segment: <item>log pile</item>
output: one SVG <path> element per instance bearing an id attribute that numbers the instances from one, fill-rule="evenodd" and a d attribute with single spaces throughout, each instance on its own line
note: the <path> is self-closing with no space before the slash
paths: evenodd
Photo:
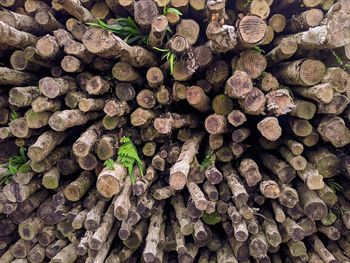
<path id="1" fill-rule="evenodd" d="M 302 262 L 323 263 L 350 262 L 350 109 L 350 2 L 346 0 L 236 0 L 173 0 L 105 1 L 79 0 L 0 0 L 0 145 L 2 149 L 0 172 L 0 263 L 55 263 L 182 262 L 219 263 L 252 262 Z M 131 39 L 97 26 L 103 20 L 116 31 L 120 30 L 119 17 L 129 18 L 138 38 Z M 140 159 L 128 166 L 122 162 L 121 149 L 127 140 Z M 12 167 L 15 160 L 21 160 L 21 167 Z"/>

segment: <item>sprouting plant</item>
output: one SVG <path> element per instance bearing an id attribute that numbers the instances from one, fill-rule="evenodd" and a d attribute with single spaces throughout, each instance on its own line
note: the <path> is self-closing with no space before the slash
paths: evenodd
<path id="1" fill-rule="evenodd" d="M 321 220 L 322 224 L 328 226 L 328 225 L 332 225 L 337 219 L 337 214 L 332 211 L 333 210 L 336 208 L 330 208 L 327 215 Z"/>
<path id="2" fill-rule="evenodd" d="M 168 49 L 163 49 L 155 47 L 152 47 L 156 50 L 163 53 L 162 60 L 165 59 L 168 61 L 170 69 L 170 73 L 173 74 L 174 67 L 176 63 L 176 54 L 170 50 Z"/>
<path id="3" fill-rule="evenodd" d="M 9 182 L 13 175 L 17 173 L 17 172 L 21 172 L 24 173 L 30 171 L 30 167 L 28 163 L 27 164 L 26 150 L 24 147 L 20 147 L 19 151 L 19 155 L 9 158 L 7 165 L 6 163 L 5 165 L 6 171 L 0 175 L 0 185 L 6 184 L 9 183 Z"/>
<path id="4" fill-rule="evenodd" d="M 260 53 L 261 54 L 265 54 L 265 51 L 258 46 L 256 46 L 252 48 L 253 50 Z"/>
<path id="5" fill-rule="evenodd" d="M 111 159 L 109 159 L 105 161 L 104 164 L 105 168 L 107 168 L 109 170 L 113 170 L 114 168 L 115 161 Z"/>
<path id="6" fill-rule="evenodd" d="M 123 38 L 126 43 L 131 44 L 136 42 L 137 44 L 142 45 L 142 44 L 146 45 L 148 41 L 148 36 L 144 35 L 142 31 L 139 28 L 135 21 L 130 17 L 127 18 L 119 18 L 115 20 L 116 24 L 109 25 L 104 22 L 103 20 L 99 19 L 98 18 L 96 22 L 93 22 L 87 23 L 88 25 L 101 28 L 112 32 L 118 36 L 122 38 Z"/>
<path id="7" fill-rule="evenodd" d="M 342 59 L 342 58 L 338 56 L 334 50 L 331 50 L 332 53 L 336 60 L 336 61 L 339 65 L 340 66 L 344 69 L 350 69 L 350 63 L 345 63 Z"/>
<path id="8" fill-rule="evenodd" d="M 252 2 L 254 0 L 246 0 L 246 1 L 243 6 L 245 8 L 249 6 Z"/>
<path id="9" fill-rule="evenodd" d="M 214 165 L 216 160 L 216 156 L 213 151 L 208 151 L 210 152 L 206 155 L 204 159 L 200 165 L 200 171 L 204 171 L 210 166 Z"/>
<path id="10" fill-rule="evenodd" d="M 345 212 L 349 212 L 349 209 L 340 207 L 340 205 L 336 205 L 330 208 L 335 214 L 336 214 L 338 218 L 343 216 Z"/>
<path id="11" fill-rule="evenodd" d="M 18 117 L 18 115 L 16 111 L 12 110 L 10 116 L 10 121 L 13 121 L 17 119 Z"/>
<path id="12" fill-rule="evenodd" d="M 128 171 L 132 184 L 135 184 L 136 180 L 136 178 L 134 174 L 134 167 L 135 163 L 138 167 L 142 178 L 143 176 L 143 171 L 142 162 L 138 155 L 137 149 L 129 137 L 123 137 L 120 139 L 121 145 L 118 150 L 118 155 L 117 162 L 118 162 L 124 166 Z"/>
<path id="13" fill-rule="evenodd" d="M 337 192 L 341 192 L 343 189 L 343 187 L 338 183 L 333 180 L 335 179 L 329 179 L 327 182 L 327 184 L 336 195 Z"/>
<path id="14" fill-rule="evenodd" d="M 166 6 L 164 6 L 163 11 L 163 15 L 165 16 L 170 13 L 173 13 L 179 16 L 182 16 L 182 14 L 178 9 L 170 7 L 170 8 Z"/>
<path id="15" fill-rule="evenodd" d="M 222 221 L 221 220 L 220 214 L 215 211 L 216 212 L 214 212 L 210 214 L 209 214 L 205 212 L 203 214 L 201 218 L 203 221 L 205 223 L 209 225 L 213 225 L 217 224 Z"/>
<path id="16" fill-rule="evenodd" d="M 165 37 L 167 42 L 169 42 L 172 36 L 173 31 L 172 31 L 170 27 L 168 26 L 166 30 L 166 32 Z"/>

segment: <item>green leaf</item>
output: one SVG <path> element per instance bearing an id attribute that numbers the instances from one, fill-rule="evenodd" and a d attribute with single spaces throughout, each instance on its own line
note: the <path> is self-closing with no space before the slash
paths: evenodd
<path id="1" fill-rule="evenodd" d="M 17 119 L 18 117 L 18 115 L 16 111 L 12 110 L 11 113 L 10 117 L 10 121 L 13 121 Z"/>
<path id="2" fill-rule="evenodd" d="M 180 11 L 175 8 L 167 8 L 167 13 L 173 13 L 179 15 L 177 16 L 182 16 L 183 15 Z"/>
<path id="3" fill-rule="evenodd" d="M 26 173 L 30 171 L 31 171 L 31 167 L 30 167 L 29 163 L 27 163 L 22 165 L 18 168 L 18 172 L 22 173 Z"/>
<path id="4" fill-rule="evenodd" d="M 110 159 L 109 159 L 105 161 L 104 164 L 105 168 L 107 168 L 109 170 L 114 170 L 114 162 L 115 164 L 114 160 Z"/>
<path id="5" fill-rule="evenodd" d="M 24 161 L 26 158 L 26 154 L 24 153 L 28 150 L 26 148 L 22 147 L 20 147 L 20 151 L 19 149 L 20 154 Z"/>
<path id="6" fill-rule="evenodd" d="M 134 174 L 134 165 L 137 165 L 140 171 L 140 174 L 142 178 L 143 176 L 143 171 L 142 162 L 138 155 L 137 150 L 130 138 L 123 136 L 120 141 L 123 144 L 119 147 L 118 152 L 118 156 L 117 161 L 121 163 L 128 171 L 132 183 L 133 185 L 136 181 L 136 177 Z"/>
<path id="7" fill-rule="evenodd" d="M 245 8 L 249 6 L 253 0 L 246 0 L 245 4 L 242 6 Z"/>
<path id="8" fill-rule="evenodd" d="M 201 164 L 200 165 L 200 170 L 201 172 L 205 171 L 208 167 L 214 165 L 216 160 L 216 156 L 213 151 L 210 151 L 205 157 Z"/>
<path id="9" fill-rule="evenodd" d="M 173 74 L 175 62 L 175 54 L 173 53 L 172 52 L 169 56 L 169 60 L 168 58 L 170 69 L 170 74 Z"/>
<path id="10" fill-rule="evenodd" d="M 88 25 L 97 27 L 110 31 L 118 36 L 125 39 L 123 40 L 129 44 L 136 42 L 141 45 L 142 44 L 146 44 L 148 37 L 149 36 L 145 36 L 136 23 L 131 17 L 127 17 L 129 18 L 119 18 L 115 20 L 116 22 L 115 24 L 111 25 L 106 24 L 103 20 L 98 19 L 97 22 L 86 23 L 88 24 Z"/>
<path id="11" fill-rule="evenodd" d="M 337 219 L 337 218 L 336 214 L 331 211 L 330 210 L 326 217 L 321 220 L 322 224 L 328 226 L 333 224 Z"/>
<path id="12" fill-rule="evenodd" d="M 265 51 L 258 46 L 254 46 L 256 47 L 253 47 L 253 50 L 261 54 L 265 54 Z"/>
<path id="13" fill-rule="evenodd" d="M 201 218 L 203 221 L 205 223 L 209 225 L 214 225 L 219 223 L 220 221 L 221 223 L 221 218 L 219 214 L 216 211 L 210 214 L 206 214 L 208 213 L 204 212 Z"/>
<path id="14" fill-rule="evenodd" d="M 157 47 L 153 47 L 153 49 L 154 49 L 161 52 L 169 52 L 169 49 L 162 49 Z"/>
<path id="15" fill-rule="evenodd" d="M 14 165 L 9 164 L 8 168 L 9 172 L 13 175 L 17 173 L 18 169 L 18 167 L 16 166 L 12 166 Z"/>

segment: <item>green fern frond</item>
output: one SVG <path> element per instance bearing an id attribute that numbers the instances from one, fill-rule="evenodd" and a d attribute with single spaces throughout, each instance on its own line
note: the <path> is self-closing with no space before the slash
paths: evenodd
<path id="1" fill-rule="evenodd" d="M 10 116 L 10 121 L 13 121 L 17 119 L 18 117 L 18 115 L 16 111 L 12 110 Z"/>
<path id="2" fill-rule="evenodd" d="M 105 161 L 104 164 L 105 168 L 109 170 L 113 170 L 114 168 L 115 161 L 111 159 L 109 159 Z"/>
<path id="3" fill-rule="evenodd" d="M 139 157 L 137 150 L 135 146 L 129 137 L 124 136 L 120 139 L 121 145 L 118 150 L 118 155 L 117 162 L 121 163 L 128 171 L 132 183 L 133 185 L 136 181 L 136 177 L 134 174 L 134 165 L 137 165 L 139 169 L 141 177 L 143 177 L 143 171 L 142 162 L 140 158 Z"/>
<path id="4" fill-rule="evenodd" d="M 0 185 L 6 184 L 11 181 L 12 176 L 17 173 L 19 172 L 23 173 L 31 171 L 30 170 L 30 165 L 27 163 L 26 150 L 24 147 L 20 147 L 19 151 L 19 155 L 9 158 L 8 162 L 5 166 L 7 169 L 4 173 L 0 175 Z"/>
<path id="5" fill-rule="evenodd" d="M 201 172 L 204 171 L 210 166 L 214 165 L 216 160 L 216 156 L 213 151 L 210 151 L 205 157 L 201 164 L 200 165 L 200 170 Z"/>

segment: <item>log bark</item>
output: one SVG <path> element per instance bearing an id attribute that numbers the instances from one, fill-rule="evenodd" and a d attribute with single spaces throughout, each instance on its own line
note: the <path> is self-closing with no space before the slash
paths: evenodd
<path id="1" fill-rule="evenodd" d="M 197 134 L 183 144 L 181 152 L 177 161 L 171 168 L 170 171 L 169 184 L 171 188 L 175 190 L 179 190 L 183 189 L 187 181 L 187 177 L 189 172 L 190 167 L 190 163 L 191 163 L 193 158 L 197 152 L 199 147 L 199 144 L 203 136 L 202 134 Z"/>
<path id="2" fill-rule="evenodd" d="M 86 47 L 88 51 L 94 54 L 107 58 L 117 58 L 121 57 L 123 61 L 127 62 L 136 67 L 149 66 L 156 66 L 157 59 L 154 54 L 141 47 L 137 46 L 131 47 L 121 39 L 110 32 L 106 31 L 96 28 L 89 28 L 84 35 L 83 39 L 83 43 Z"/>
<path id="3" fill-rule="evenodd" d="M 15 48 L 23 49 L 28 46 L 34 46 L 37 41 L 37 37 L 33 34 L 22 31 L 19 30 L 14 27 L 7 24 L 2 21 L 0 21 L 0 31 L 2 36 L 0 39 L 0 43 L 2 44 L 11 46 Z"/>

